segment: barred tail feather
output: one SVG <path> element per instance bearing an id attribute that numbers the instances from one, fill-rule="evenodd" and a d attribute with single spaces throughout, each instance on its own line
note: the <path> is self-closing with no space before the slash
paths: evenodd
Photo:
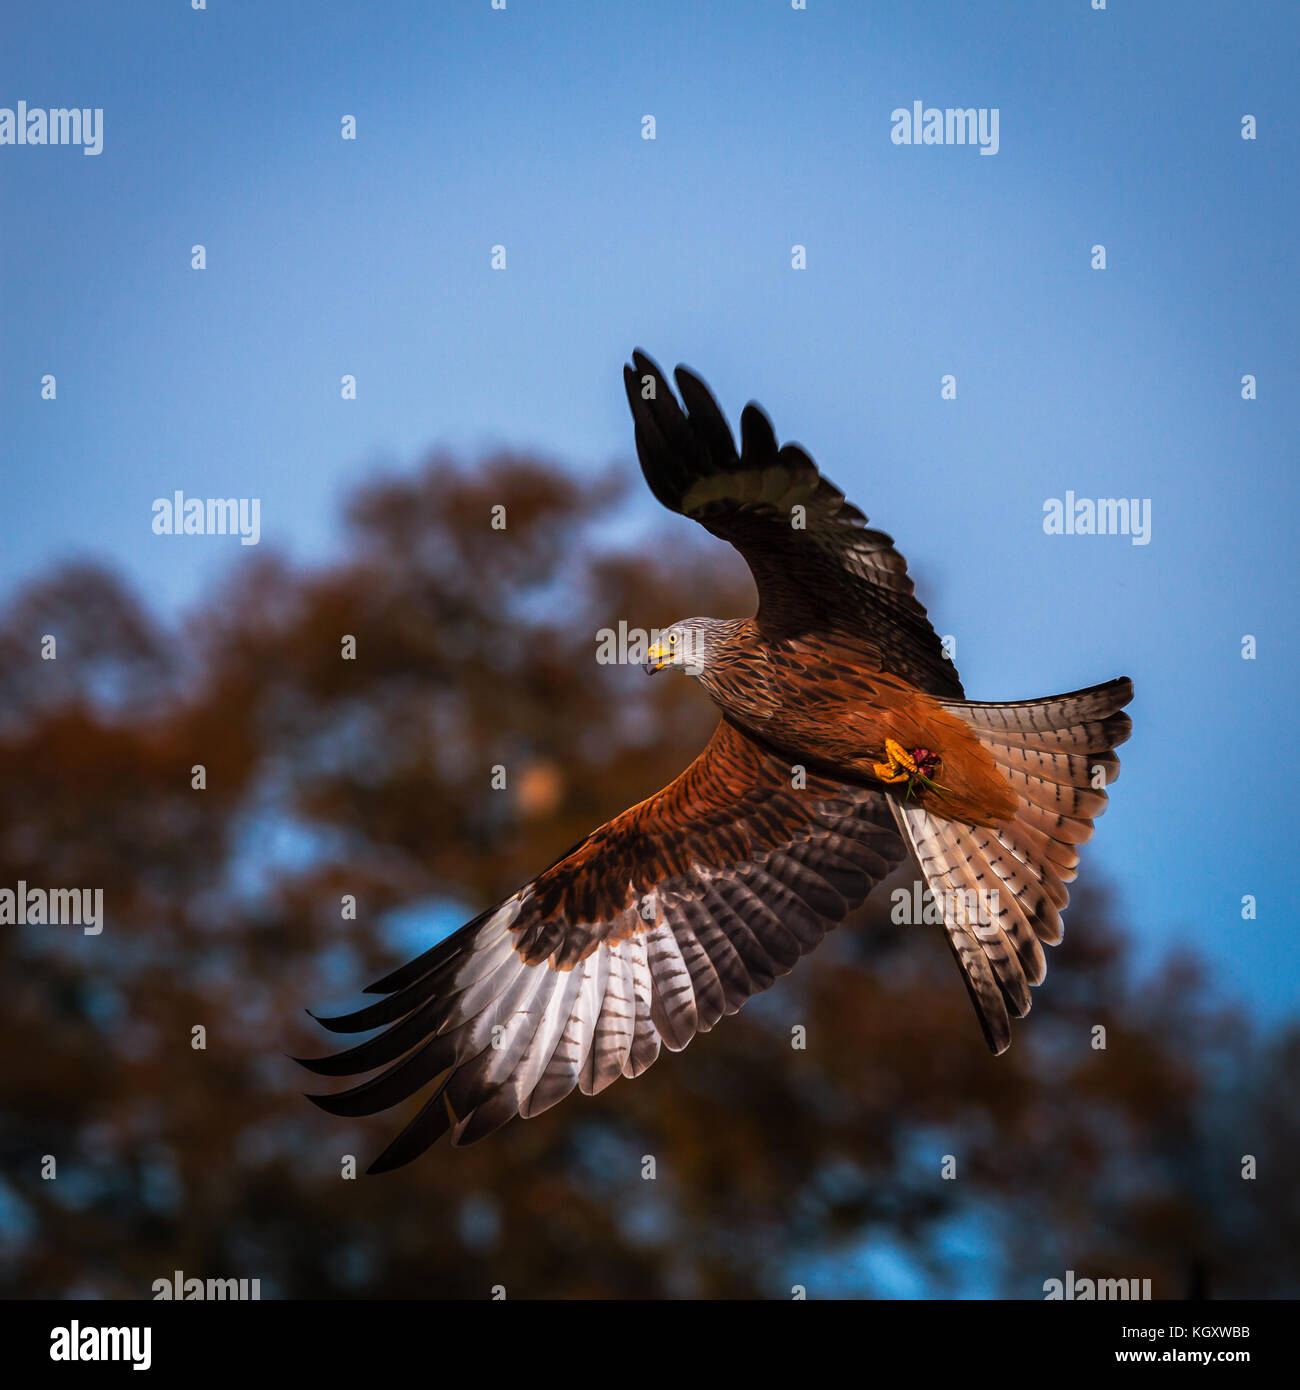
<path id="1" fill-rule="evenodd" d="M 1132 698 L 1132 682 L 1125 677 L 1090 689 L 1024 703 L 945 702 L 945 708 L 966 720 L 1015 791 L 1019 805 L 1015 818 L 993 829 L 945 820 L 918 806 L 892 801 L 894 813 L 943 912 L 945 928 L 991 1050 L 999 1054 L 1011 1043 L 1010 1020 L 1030 1011 L 1030 987 L 1040 983 L 1046 970 L 1042 944 L 1056 945 L 1062 934 L 1060 913 L 1069 901 L 1066 885 L 1076 877 L 1080 845 L 1091 837 L 1094 819 L 1106 809 L 1105 787 L 1118 776 L 1119 762 L 1113 751 L 1131 732 L 1131 720 L 1121 710 Z"/>

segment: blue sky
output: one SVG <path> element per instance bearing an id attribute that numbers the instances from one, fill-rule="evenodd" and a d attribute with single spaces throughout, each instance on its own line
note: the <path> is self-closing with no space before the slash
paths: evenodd
<path id="1" fill-rule="evenodd" d="M 1226 990 L 1272 1018 L 1295 1008 L 1300 979 L 1291 893 L 1294 649 L 1297 339 L 1295 78 L 1300 22 L 1294 5 L 1066 0 L 1019 4 L 661 3 L 339 5 L 222 3 L 198 14 L 179 1 L 114 7 L 48 4 L 5 19 L 0 105 L 103 107 L 104 152 L 0 145 L 0 585 L 6 590 L 74 554 L 109 558 L 161 612 L 176 614 L 257 553 L 227 538 L 156 537 L 151 500 L 174 492 L 261 498 L 263 541 L 309 560 L 337 554 L 339 500 L 380 467 L 410 468 L 439 444 L 473 457 L 497 443 L 536 450 L 586 470 L 633 458 L 620 369 L 633 344 L 702 373 L 732 416 L 753 396 L 908 554 L 973 698 L 1018 699 L 1132 674 L 1136 735 L 1085 867 L 1116 885 L 1123 917 L 1152 953 L 1182 941 L 1212 960 Z M 913 103 L 999 109 L 1000 151 L 891 143 L 891 111 Z M 1065 495 L 1150 498 L 1152 541 L 1043 534 L 1043 503 Z M 1259 920 L 1240 920 L 1245 893 L 1258 895 Z M 357 376 L 357 400 L 340 400 L 342 374 Z M 208 269 L 189 268 L 193 244 L 207 247 Z M 57 400 L 39 398 L 44 374 L 57 376 Z M 1241 660 L 1242 635 L 1257 637 L 1258 659 Z M 1245 113 L 1258 118 L 1258 139 L 1240 139 Z M 1106 245 L 1107 269 L 1089 267 L 1093 244 Z M 1258 400 L 1240 398 L 1245 373 L 1257 377 Z M 491 270 L 493 245 L 506 246 L 507 270 Z"/>

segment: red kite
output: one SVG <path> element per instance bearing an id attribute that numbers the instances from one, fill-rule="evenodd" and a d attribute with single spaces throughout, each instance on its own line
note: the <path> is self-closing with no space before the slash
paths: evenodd
<path id="1" fill-rule="evenodd" d="M 990 1048 L 1001 1053 L 1045 971 L 1044 945 L 1059 942 L 1068 884 L 1119 766 L 1113 749 L 1129 736 L 1129 679 L 1023 703 L 971 702 L 913 590 L 903 558 L 794 443 L 778 447 L 769 419 L 751 402 L 740 416 L 741 450 L 705 384 L 681 366 L 675 374 L 681 405 L 652 360 L 637 351 L 624 373 L 642 471 L 656 499 L 734 545 L 750 566 L 760 603 L 753 619 L 693 618 L 674 624 L 648 653 L 649 669 L 679 668 L 696 677 L 723 716 L 707 748 L 666 788 L 606 823 L 520 890 L 368 989 L 384 998 L 350 1015 L 319 1020 L 335 1033 L 383 1032 L 340 1054 L 303 1063 L 322 1076 L 377 1075 L 315 1103 L 336 1116 L 369 1116 L 434 1086 L 419 1112 L 369 1169 L 374 1173 L 406 1164 L 449 1130 L 454 1145 L 475 1142 L 517 1115 L 534 1117 L 578 1088 L 587 1095 L 647 1070 L 664 1046 L 675 1052 L 785 974 L 911 850 L 922 867 Z"/>

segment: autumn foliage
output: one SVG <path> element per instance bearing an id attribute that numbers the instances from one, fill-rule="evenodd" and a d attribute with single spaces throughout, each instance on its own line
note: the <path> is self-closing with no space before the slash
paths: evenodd
<path id="1" fill-rule="evenodd" d="M 1300 1031 L 1263 1034 L 1217 1004 L 1189 958 L 1138 980 L 1128 958 L 1130 934 L 1098 891 L 1077 893 L 1032 1013 L 1004 1058 L 989 1056 L 938 929 L 889 922 L 889 888 L 772 991 L 636 1081 L 561 1106 L 464 1151 L 441 1146 L 412 1167 L 380 1178 L 341 1177 L 347 1153 L 366 1163 L 397 1130 L 399 1116 L 348 1124 L 317 1112 L 301 1094 L 320 1085 L 289 1060 L 330 1046 L 304 1011 L 355 1005 L 358 988 L 531 877 L 598 823 L 668 781 L 705 742 L 714 713 L 693 683 L 595 662 L 598 629 L 751 611 L 744 565 L 680 520 L 641 524 L 614 483 L 503 456 L 470 469 L 437 459 L 417 474 L 371 483 L 351 504 L 346 559 L 313 571 L 243 552 L 227 583 L 177 626 L 102 569 L 65 566 L 15 597 L 0 617 L 0 881 L 103 887 L 106 925 L 98 937 L 59 927 L 0 927 L 6 1002 L 0 1014 L 0 1282 L 6 1295 L 149 1297 L 153 1280 L 185 1274 L 262 1279 L 263 1297 L 490 1296 L 754 1296 L 971 1293 L 1035 1298 L 1063 1272 L 1152 1279 L 1156 1297 L 1294 1295 L 1300 1290 L 1300 1202 L 1292 1178 L 1298 1124 L 1287 1088 L 1300 1067 Z M 489 527 L 493 506 L 506 506 L 506 530 Z"/>

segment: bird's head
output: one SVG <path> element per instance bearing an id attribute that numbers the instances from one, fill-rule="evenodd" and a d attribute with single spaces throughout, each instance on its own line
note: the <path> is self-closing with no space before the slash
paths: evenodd
<path id="1" fill-rule="evenodd" d="M 718 630 L 727 626 L 724 622 L 709 618 L 696 617 L 680 620 L 658 634 L 647 648 L 643 668 L 649 675 L 669 667 L 682 668 L 687 674 L 698 676 L 708 664 L 711 656 L 722 635 Z"/>

